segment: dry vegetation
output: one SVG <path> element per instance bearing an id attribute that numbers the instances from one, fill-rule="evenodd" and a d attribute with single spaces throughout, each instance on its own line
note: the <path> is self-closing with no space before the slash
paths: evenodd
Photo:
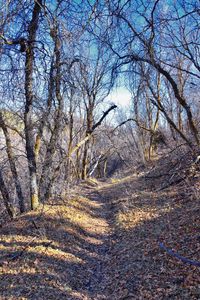
<path id="1" fill-rule="evenodd" d="M 77 194 L 66 202 L 60 202 L 57 200 L 49 205 L 41 206 L 37 212 L 30 212 L 21 216 L 11 223 L 8 223 L 1 231 L 0 245 L 1 257 L 1 268 L 0 299 L 92 299 L 97 279 L 95 273 L 95 268 L 99 267 L 103 264 L 106 240 L 109 233 L 109 227 L 105 216 L 107 212 L 102 203 L 91 198 L 82 197 Z M 83 193 L 84 188 L 79 187 Z"/>
<path id="2" fill-rule="evenodd" d="M 6 0 L 1 2 L 0 15 L 0 234 L 0 300 L 45 299 L 99 300 L 162 299 L 200 299 L 200 235 L 199 231 L 200 163 L 200 103 L 199 99 L 200 9 L 198 0 L 180 0 L 176 1 L 146 0 L 126 1 L 118 0 L 84 1 Z M 120 107 L 121 102 L 130 104 Z"/>
<path id="3" fill-rule="evenodd" d="M 169 184 L 168 188 L 163 189 L 162 185 L 167 183 L 167 178 L 162 176 L 164 173 L 173 172 L 170 166 L 170 157 L 165 158 L 156 163 L 156 167 L 151 167 L 145 172 L 138 177 L 127 177 L 127 181 L 119 182 L 117 186 L 113 187 L 111 186 L 103 190 L 103 195 L 109 198 L 117 189 L 118 193 L 115 193 L 114 206 L 117 227 L 116 232 L 116 242 L 113 251 L 113 263 L 115 272 L 112 276 L 117 278 L 111 282 L 111 291 L 115 290 L 116 299 L 200 299 L 200 279 L 199 266 L 195 266 L 188 264 L 167 252 L 160 247 L 161 242 L 169 249 L 185 258 L 193 260 L 199 265 L 200 258 L 199 215 L 200 210 L 199 203 L 199 179 L 197 174 L 193 175 L 197 178 L 192 180 L 189 176 L 178 184 Z M 179 169 L 183 168 L 180 159 L 175 161 L 179 165 Z M 179 181 L 177 176 L 174 175 L 174 181 Z M 127 297 L 122 298 L 123 293 L 127 293 Z M 188 172 L 185 166 L 183 171 Z M 128 193 L 125 197 L 125 191 Z"/>
<path id="4" fill-rule="evenodd" d="M 172 156 L 168 156 L 150 164 L 144 171 L 138 174 L 131 169 L 124 177 L 104 182 L 89 181 L 83 182 L 76 188 L 68 199 L 63 200 L 53 199 L 48 205 L 40 206 L 39 210 L 22 215 L 1 228 L 0 249 L 1 254 L 0 263 L 0 299 L 118 299 L 200 299 L 200 281 L 199 266 L 188 264 L 169 253 L 160 247 L 161 242 L 169 249 L 185 258 L 200 263 L 199 211 L 199 176 L 190 160 L 189 154 L 184 154 L 185 160 L 181 156 L 174 158 L 176 173 L 170 164 Z M 185 179 L 179 182 L 179 170 L 187 175 Z M 167 182 L 168 188 L 162 185 Z M 184 164 L 187 158 L 188 164 Z"/>

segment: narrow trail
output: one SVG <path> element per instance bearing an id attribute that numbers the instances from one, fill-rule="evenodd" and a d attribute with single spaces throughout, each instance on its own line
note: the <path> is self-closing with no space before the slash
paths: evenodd
<path id="1" fill-rule="evenodd" d="M 170 248 L 175 249 L 185 257 L 189 257 L 194 260 L 199 261 L 199 243 L 197 240 L 192 244 L 189 242 L 194 234 L 199 237 L 199 227 L 197 226 L 199 214 L 199 203 L 193 199 L 189 202 L 187 194 L 180 201 L 180 190 L 183 196 L 183 186 L 172 187 L 165 191 L 157 192 L 153 181 L 146 182 L 145 177 L 132 175 L 111 183 L 106 183 L 100 184 L 98 188 L 92 190 L 86 194 L 86 197 L 98 207 L 98 211 L 95 229 L 101 236 L 101 243 L 97 246 L 96 251 L 100 260 L 94 260 L 91 265 L 91 274 L 87 300 L 97 300 L 101 299 L 114 300 L 162 300 L 175 299 L 177 300 L 200 299 L 200 275 L 199 268 L 186 264 L 162 250 L 159 246 L 159 241 L 163 241 Z M 104 223 L 104 230 L 100 227 Z"/>
<path id="2" fill-rule="evenodd" d="M 86 284 L 83 288 L 87 290 L 89 297 L 85 299 L 92 300 L 110 299 L 108 289 L 110 280 L 112 280 L 110 277 L 110 268 L 112 261 L 112 247 L 115 242 L 113 238 L 113 220 L 112 205 L 109 200 L 102 196 L 98 188 L 88 191 L 84 191 L 83 194 L 88 200 L 92 202 L 93 210 L 93 215 L 91 215 L 91 220 L 89 220 L 87 229 L 90 233 L 91 229 L 91 225 L 89 224 L 94 224 L 94 228 L 91 230 L 94 230 L 96 234 L 101 236 L 101 238 L 97 244 L 94 240 L 92 244 L 89 236 L 85 238 L 90 244 L 89 251 L 97 254 L 90 261 L 88 265 L 89 269 L 89 277 Z M 99 212 L 95 216 L 95 211 Z"/>
<path id="3" fill-rule="evenodd" d="M 114 238 L 112 206 L 108 198 L 104 197 L 101 193 L 102 185 L 95 187 L 91 187 L 87 185 L 78 187 L 78 192 L 75 197 L 67 200 L 65 205 L 56 201 L 41 208 L 41 212 L 30 212 L 19 217 L 19 219 L 3 228 L 0 237 L 0 300 L 21 300 L 27 299 L 36 300 L 40 299 L 57 300 L 113 300 L 116 298 L 111 297 L 109 291 L 109 285 L 112 280 L 112 272 L 110 272 L 112 263 L 112 249 L 115 242 Z M 12 259 L 13 255 L 17 257 L 15 260 Z"/>
<path id="4" fill-rule="evenodd" d="M 163 192 L 154 192 L 152 182 L 148 183 L 144 178 L 132 174 L 124 178 L 91 185 L 89 181 L 82 183 L 74 189 L 72 194 L 67 199 L 55 199 L 50 203 L 41 206 L 38 211 L 32 211 L 20 216 L 0 229 L 0 300 L 127 300 L 135 300 L 200 299 L 199 288 L 199 269 L 184 264 L 160 249 L 158 241 L 163 241 L 168 247 L 176 249 L 177 244 L 184 256 L 188 258 L 188 248 L 191 252 L 191 258 L 198 261 L 197 243 L 186 243 L 185 232 L 191 232 L 190 236 L 192 236 L 196 227 L 196 236 L 199 236 L 196 224 L 199 214 L 199 207 L 194 200 L 181 202 L 179 198 L 181 187 Z"/>

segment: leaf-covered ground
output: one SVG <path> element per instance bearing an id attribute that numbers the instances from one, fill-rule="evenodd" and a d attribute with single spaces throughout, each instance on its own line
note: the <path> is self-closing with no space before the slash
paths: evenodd
<path id="1" fill-rule="evenodd" d="M 1 228 L 0 245 L 0 299 L 25 299 L 54 299 L 95 300 L 106 299 L 110 300 L 151 299 L 200 299 L 200 267 L 187 264 L 167 252 L 160 247 L 161 242 L 167 247 L 185 258 L 200 262 L 199 183 L 198 176 L 182 181 L 173 184 L 172 179 L 176 182 L 177 174 L 169 174 L 169 163 L 161 163 L 139 174 L 131 172 L 123 178 L 95 184 L 91 182 L 83 183 L 77 187 L 72 197 L 63 201 L 54 199 L 49 205 L 41 206 L 37 212 L 29 212 L 19 217 Z"/>

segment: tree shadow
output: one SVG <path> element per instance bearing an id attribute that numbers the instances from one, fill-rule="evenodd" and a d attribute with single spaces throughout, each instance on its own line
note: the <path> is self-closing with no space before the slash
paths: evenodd
<path id="1" fill-rule="evenodd" d="M 49 206 L 49 210 L 43 214 L 37 213 L 28 213 L 2 228 L 0 242 L 0 295 L 5 299 L 54 299 L 95 300 L 106 299 L 110 300 L 135 299 L 200 299 L 194 294 L 198 280 L 188 283 L 187 275 L 198 278 L 198 269 L 185 264 L 164 252 L 159 246 L 159 242 L 163 242 L 170 248 L 179 251 L 181 255 L 194 259 L 198 259 L 198 254 L 193 240 L 191 240 L 192 234 L 197 236 L 199 228 L 195 223 L 199 216 L 199 207 L 195 210 L 193 204 L 180 199 L 181 185 L 176 191 L 170 190 L 155 192 L 145 179 L 132 176 L 121 182 L 119 181 L 113 184 L 105 184 L 97 189 L 87 193 L 88 200 L 79 205 L 73 203 L 67 207 L 61 206 Z M 103 227 L 107 226 L 112 229 L 109 234 Z M 19 254 L 16 260 L 11 258 Z"/>
<path id="2" fill-rule="evenodd" d="M 22 216 L 13 222 L 2 228 L 0 240 L 0 295 L 5 299 L 22 299 L 22 297 L 29 299 L 95 299 L 99 293 L 104 297 L 103 293 L 103 272 L 105 261 L 105 256 L 109 250 L 107 235 L 103 232 L 96 232 L 89 227 L 93 225 L 88 223 L 88 228 L 85 226 L 81 226 L 81 222 L 69 218 L 62 210 L 60 214 L 59 207 L 54 207 L 49 209 L 49 213 L 39 215 L 38 213 L 29 213 Z M 84 217 L 87 212 L 88 221 L 95 219 L 98 223 L 98 216 L 103 217 L 102 206 L 96 207 L 92 207 L 89 202 L 85 204 L 80 207 Z M 97 203 L 100 200 L 96 199 Z"/>
<path id="3" fill-rule="evenodd" d="M 182 185 L 164 190 L 160 191 L 156 191 L 152 190 L 152 183 L 148 184 L 145 177 L 134 178 L 103 187 L 100 191 L 104 199 L 113 199 L 113 211 L 116 242 L 113 247 L 110 267 L 110 275 L 113 279 L 110 282 L 109 287 L 110 299 L 126 299 L 129 294 L 131 299 L 199 299 L 198 287 L 200 283 L 200 274 L 198 268 L 184 263 L 161 249 L 159 242 L 163 242 L 166 246 L 183 256 L 195 260 L 200 261 L 198 248 L 199 242 L 195 236 L 199 238 L 199 221 L 200 208 L 198 203 L 184 195 Z M 127 188 L 127 192 L 126 196 L 124 195 Z M 190 283 L 188 280 L 189 275 Z"/>

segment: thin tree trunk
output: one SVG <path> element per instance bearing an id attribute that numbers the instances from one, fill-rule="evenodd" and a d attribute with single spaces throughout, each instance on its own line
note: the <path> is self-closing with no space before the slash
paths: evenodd
<path id="1" fill-rule="evenodd" d="M 106 158 L 104 162 L 103 169 L 103 177 L 106 178 L 107 174 L 107 168 L 108 162 L 108 158 Z"/>
<path id="2" fill-rule="evenodd" d="M 166 118 L 166 119 L 171 126 L 177 131 L 175 132 L 178 132 L 180 136 L 188 145 L 192 150 L 192 145 L 191 141 L 187 139 L 185 135 L 178 129 L 176 125 L 169 116 L 165 110 L 161 103 L 159 105 L 156 101 L 155 102 L 152 98 L 151 101 L 156 107 L 160 109 L 160 110 L 164 115 Z"/>
<path id="3" fill-rule="evenodd" d="M 5 183 L 3 177 L 1 169 L 0 170 L 0 189 L 3 199 L 3 201 L 9 216 L 12 218 L 14 217 L 14 209 L 12 208 L 10 196 Z"/>
<path id="4" fill-rule="evenodd" d="M 80 156 L 81 156 L 80 152 L 80 148 L 78 148 L 76 152 L 76 166 L 77 172 L 76 173 L 77 179 L 81 179 L 81 173 L 80 168 L 81 170 L 80 165 Z"/>
<path id="5" fill-rule="evenodd" d="M 88 141 L 85 143 L 83 156 L 82 163 L 81 179 L 85 180 L 87 177 L 87 171 L 88 159 L 88 155 L 89 141 Z"/>
<path id="6" fill-rule="evenodd" d="M 73 136 L 73 129 L 74 119 L 72 109 L 71 103 L 70 103 L 69 120 L 69 134 L 68 151 L 67 160 L 66 164 L 65 179 L 67 180 L 69 177 L 71 173 L 71 166 L 72 168 L 71 159 L 71 154 L 70 154 L 72 150 Z"/>
<path id="7" fill-rule="evenodd" d="M 193 118 L 192 112 L 190 107 L 183 96 L 180 93 L 178 87 L 176 83 L 170 74 L 165 70 L 158 64 L 156 63 L 151 64 L 162 74 L 163 74 L 170 83 L 173 90 L 175 96 L 178 101 L 183 108 L 185 109 L 187 116 L 190 128 L 193 135 L 197 144 L 198 146 L 199 144 L 199 135 L 197 127 L 195 125 Z"/>
<path id="8" fill-rule="evenodd" d="M 15 185 L 16 190 L 19 202 L 20 213 L 21 212 L 22 214 L 25 210 L 25 206 L 24 199 L 20 182 L 18 175 L 17 169 L 15 163 L 15 157 L 12 148 L 11 140 L 9 132 L 5 123 L 1 111 L 0 114 L 0 126 L 2 129 L 5 137 L 6 143 L 6 149 L 10 166 L 10 167 Z"/>
<path id="9" fill-rule="evenodd" d="M 158 128 L 159 117 L 160 115 L 160 111 L 159 107 L 161 102 L 160 91 L 161 77 L 160 79 L 161 75 L 159 74 L 158 73 L 157 88 L 157 101 L 159 106 L 157 108 L 156 118 L 152 128 L 152 131 L 150 139 L 149 156 L 149 160 L 151 160 L 151 157 L 155 154 L 156 148 L 155 150 L 155 145 L 153 145 L 153 138 L 155 133 Z"/>
<path id="10" fill-rule="evenodd" d="M 82 166 L 81 177 L 84 181 L 86 179 L 87 175 L 88 157 L 88 152 L 90 145 L 90 139 L 88 139 L 85 144 L 84 147 L 83 157 L 82 162 Z M 93 102 L 91 101 L 90 100 L 88 105 L 89 105 L 86 110 L 87 112 L 87 122 L 86 139 L 89 134 L 91 137 L 91 134 L 93 130 Z"/>

